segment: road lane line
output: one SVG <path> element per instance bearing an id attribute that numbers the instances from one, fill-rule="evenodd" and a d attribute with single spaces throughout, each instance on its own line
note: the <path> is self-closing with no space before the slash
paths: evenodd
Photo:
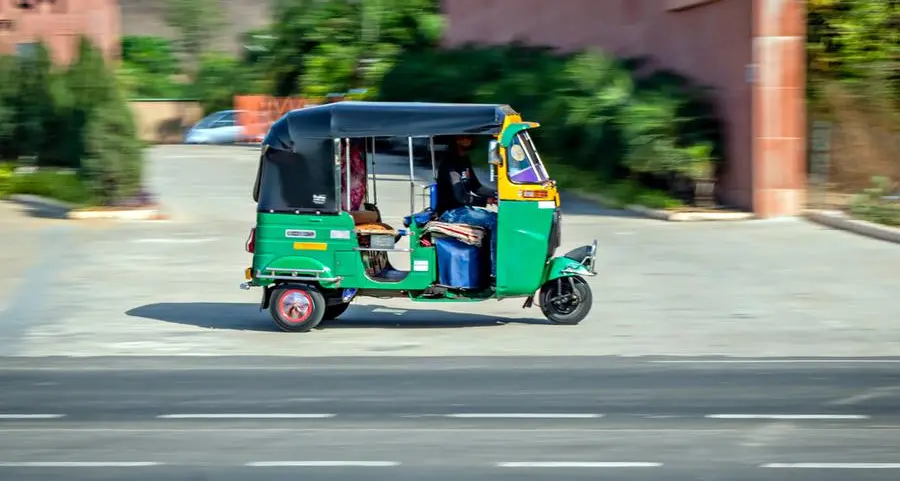
<path id="1" fill-rule="evenodd" d="M 145 467 L 161 465 L 165 463 L 153 462 L 58 462 L 42 461 L 40 462 L 0 462 L 0 467 L 35 468 L 47 468 L 60 467 L 64 468 L 83 467 Z"/>
<path id="2" fill-rule="evenodd" d="M 846 420 L 855 419 L 853 420 L 870 419 L 869 415 L 849 414 L 844 415 L 842 414 L 709 414 L 704 417 L 712 419 L 752 419 L 797 420 Z"/>
<path id="3" fill-rule="evenodd" d="M 5 413 L 0 415 L 0 420 L 9 419 L 14 420 L 37 419 L 58 419 L 66 416 L 63 414 L 15 414 Z"/>
<path id="4" fill-rule="evenodd" d="M 257 462 L 248 462 L 244 466 L 253 467 L 387 467 L 398 466 L 402 463 L 394 461 L 261 461 Z"/>
<path id="5" fill-rule="evenodd" d="M 445 417 L 475 419 L 499 419 L 503 418 L 508 419 L 577 419 L 600 418 L 604 416 L 602 414 L 584 413 L 455 413 L 445 415 Z"/>
<path id="6" fill-rule="evenodd" d="M 501 462 L 496 464 L 497 467 L 522 468 L 624 468 L 647 467 L 660 467 L 664 463 L 652 462 Z"/>
<path id="7" fill-rule="evenodd" d="M 900 463 L 767 463 L 759 466 L 763 468 L 777 468 L 800 469 L 900 469 Z"/>
<path id="8" fill-rule="evenodd" d="M 335 417 L 335 414 L 321 413 L 196 413 L 192 414 L 167 414 L 156 416 L 159 419 L 322 419 Z"/>

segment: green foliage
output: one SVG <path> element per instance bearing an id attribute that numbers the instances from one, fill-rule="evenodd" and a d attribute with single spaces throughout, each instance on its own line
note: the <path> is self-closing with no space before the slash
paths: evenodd
<path id="1" fill-rule="evenodd" d="M 122 55 L 122 61 L 143 72 L 150 74 L 169 76 L 179 73 L 179 62 L 173 51 L 170 41 L 162 37 L 146 36 L 124 36 L 121 41 Z"/>
<path id="2" fill-rule="evenodd" d="M 873 222 L 900 227 L 900 202 L 890 195 L 896 196 L 898 192 L 896 183 L 883 176 L 876 176 L 871 179 L 872 186 L 854 198 L 850 207 L 850 213 L 856 217 Z"/>
<path id="3" fill-rule="evenodd" d="M 0 135 L 3 139 L 3 154 L 8 159 L 21 161 L 33 157 L 39 166 L 62 166 L 74 168 L 77 174 L 65 174 L 42 168 L 35 174 L 9 176 L 4 174 L 5 192 L 39 194 L 72 201 L 88 198 L 105 203 L 119 202 L 136 193 L 140 186 L 142 157 L 132 114 L 113 73 L 107 67 L 100 52 L 83 36 L 79 42 L 77 59 L 65 70 L 52 69 L 45 49 L 38 48 L 36 57 L 29 59 L 0 58 L 0 116 L 5 116 L 10 122 L 0 122 Z"/>
<path id="4" fill-rule="evenodd" d="M 92 204 L 93 200 L 90 190 L 85 186 L 80 177 L 74 172 L 55 169 L 41 169 L 31 173 L 14 173 L 11 165 L 0 165 L 0 199 L 10 195 L 21 194 L 34 195 L 51 198 L 78 205 Z"/>
<path id="5" fill-rule="evenodd" d="M 19 69 L 14 57 L 8 56 L 0 56 L 0 160 L 15 158 L 18 150 L 16 135 L 17 125 L 16 121 L 18 105 L 18 87 L 17 82 Z"/>
<path id="6" fill-rule="evenodd" d="M 179 61 L 174 53 L 170 41 L 164 38 L 148 36 L 125 36 L 122 40 L 122 61 L 116 72 L 117 79 L 127 97 L 132 98 L 181 98 L 185 96 L 185 86 L 175 80 L 180 71 Z"/>
<path id="7" fill-rule="evenodd" d="M 18 98 L 17 115 L 15 121 L 17 128 L 15 135 L 19 149 L 17 155 L 37 158 L 40 151 L 46 143 L 46 137 L 50 133 L 47 125 L 53 114 L 53 108 L 51 94 L 49 90 L 52 63 L 49 52 L 42 41 L 36 45 L 34 58 L 21 57 L 17 59 L 19 65 L 17 74 L 18 85 L 16 93 Z"/>
<path id="8" fill-rule="evenodd" d="M 836 80 L 865 92 L 867 97 L 878 99 L 890 99 L 896 107 L 900 107 L 900 2 L 893 0 L 809 0 L 808 5 L 808 27 L 807 56 L 809 67 L 809 81 L 813 98 L 820 94 L 819 85 L 823 81 Z"/>
<path id="9" fill-rule="evenodd" d="M 482 47 L 468 46 L 451 50 L 430 50 L 402 53 L 381 83 L 380 98 L 384 100 L 508 103 L 522 113 L 524 118 L 539 122 L 543 125 L 533 133 L 546 162 L 555 164 L 553 171 L 561 185 L 582 186 L 590 179 L 591 188 L 627 177 L 637 180 L 659 179 L 663 186 L 678 176 L 693 180 L 704 179 L 711 175 L 723 152 L 721 126 L 708 94 L 673 72 L 657 72 L 648 76 L 636 76 L 633 61 L 619 60 L 594 50 L 566 56 L 555 54 L 547 49 L 513 45 L 505 47 Z M 666 193 L 645 193 L 646 188 L 628 198 L 659 204 Z M 576 175 L 558 177 L 559 166 L 568 166 Z"/>
<path id="10" fill-rule="evenodd" d="M 188 70 L 192 72 L 197 68 L 202 55 L 210 50 L 210 46 L 214 45 L 213 41 L 217 36 L 217 32 L 224 22 L 223 14 L 224 10 L 221 0 L 165 0 L 165 17 L 167 24 L 176 31 L 176 51 L 184 55 L 187 61 Z"/>
<path id="11" fill-rule="evenodd" d="M 233 100 L 236 95 L 258 92 L 262 87 L 261 81 L 257 75 L 239 60 L 227 55 L 210 53 L 202 56 L 195 80 L 188 92 L 191 98 L 199 99 L 206 113 L 229 109 L 233 108 Z"/>
<path id="12" fill-rule="evenodd" d="M 267 46 L 269 53 L 265 60 L 274 96 L 287 96 L 299 93 L 308 96 L 317 97 L 359 88 L 370 89 L 368 97 L 375 97 L 382 76 L 388 71 L 401 51 L 410 52 L 433 48 L 438 45 L 443 31 L 443 21 L 434 0 L 284 0 L 275 3 L 273 16 L 275 20 L 270 31 L 273 38 Z"/>

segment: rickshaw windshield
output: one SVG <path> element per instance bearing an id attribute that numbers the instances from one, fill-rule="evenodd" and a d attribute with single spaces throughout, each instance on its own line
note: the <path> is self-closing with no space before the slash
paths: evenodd
<path id="1" fill-rule="evenodd" d="M 542 183 L 550 179 L 546 171 L 530 136 L 527 131 L 520 131 L 515 137 L 510 145 L 507 156 L 508 162 L 507 174 L 510 181 L 517 184 L 528 183 Z"/>

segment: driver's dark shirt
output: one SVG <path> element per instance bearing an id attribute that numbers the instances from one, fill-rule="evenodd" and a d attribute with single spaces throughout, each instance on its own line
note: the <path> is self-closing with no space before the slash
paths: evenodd
<path id="1" fill-rule="evenodd" d="M 438 216 L 449 210 L 468 205 L 483 207 L 487 205 L 488 198 L 496 195 L 496 191 L 482 184 L 476 176 L 472 167 L 471 161 L 467 155 L 452 151 L 446 153 L 440 164 L 437 179 L 437 192 L 438 200 L 436 210 Z"/>

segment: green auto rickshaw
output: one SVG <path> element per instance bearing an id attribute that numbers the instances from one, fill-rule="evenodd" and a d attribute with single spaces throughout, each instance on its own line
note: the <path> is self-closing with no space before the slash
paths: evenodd
<path id="1" fill-rule="evenodd" d="M 595 275 L 596 242 L 555 257 L 560 241 L 560 199 L 556 184 L 547 173 L 528 131 L 540 125 L 522 120 L 520 115 L 507 105 L 343 101 L 291 111 L 272 125 L 263 142 L 253 193 L 257 207 L 255 227 L 251 229 L 245 248 L 253 256 L 240 288 L 262 287 L 261 309 L 269 309 L 276 324 L 286 331 L 307 332 L 324 320 L 337 319 L 357 296 L 406 298 L 420 302 L 465 302 L 524 297 L 524 308 L 531 307 L 537 294 L 537 304 L 551 324 L 579 324 L 591 310 L 592 294 L 585 277 Z M 495 233 L 478 226 L 444 222 L 435 214 L 438 190 L 433 182 L 425 187 L 425 204 L 418 209 L 413 143 L 430 145 L 431 177 L 436 178 L 434 139 L 457 135 L 489 136 L 488 164 L 497 186 Z M 383 222 L 377 199 L 376 143 L 399 138 L 406 139 L 410 195 L 409 213 L 400 228 Z M 350 197 L 361 170 L 364 169 L 365 200 Z M 496 236 L 495 277 L 490 279 L 489 236 Z M 393 265 L 387 253 L 408 257 L 408 266 Z"/>

